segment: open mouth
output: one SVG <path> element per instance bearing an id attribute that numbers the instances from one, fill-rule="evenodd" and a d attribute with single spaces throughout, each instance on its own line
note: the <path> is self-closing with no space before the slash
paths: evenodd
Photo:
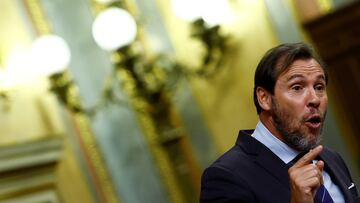
<path id="1" fill-rule="evenodd" d="M 305 124 L 309 127 L 312 128 L 319 128 L 321 126 L 322 120 L 320 116 L 316 115 L 314 116 L 312 116 L 306 120 Z"/>

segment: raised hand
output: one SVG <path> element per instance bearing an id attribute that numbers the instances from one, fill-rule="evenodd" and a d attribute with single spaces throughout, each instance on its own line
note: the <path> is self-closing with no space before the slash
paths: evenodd
<path id="1" fill-rule="evenodd" d="M 291 203 L 314 203 L 314 197 L 318 188 L 323 184 L 322 172 L 324 167 L 324 162 L 320 160 L 315 165 L 311 162 L 323 151 L 323 147 L 320 145 L 315 148 L 311 150 L 296 162 L 293 166 L 289 168 L 288 173 L 289 173 L 291 196 Z"/>

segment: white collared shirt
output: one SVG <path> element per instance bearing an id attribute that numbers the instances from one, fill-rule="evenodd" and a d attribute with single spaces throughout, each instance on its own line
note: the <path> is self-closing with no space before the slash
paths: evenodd
<path id="1" fill-rule="evenodd" d="M 288 163 L 296 157 L 299 153 L 298 151 L 291 148 L 286 144 L 273 135 L 263 124 L 261 121 L 259 121 L 252 135 L 252 136 L 267 147 L 285 163 L 287 164 Z M 333 183 L 329 175 L 325 170 L 322 175 L 323 175 L 324 185 L 330 194 L 335 203 L 345 203 L 344 198 L 342 193 L 337 185 Z"/>

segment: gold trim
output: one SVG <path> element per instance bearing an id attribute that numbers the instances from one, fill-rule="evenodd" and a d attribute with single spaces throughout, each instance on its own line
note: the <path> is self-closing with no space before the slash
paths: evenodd
<path id="1" fill-rule="evenodd" d="M 97 183 L 100 185 L 96 185 L 100 190 L 99 192 L 102 200 L 106 200 L 104 202 L 115 203 L 121 202 L 120 201 L 114 190 L 107 168 L 96 142 L 95 137 L 91 129 L 89 121 L 87 117 L 80 113 L 75 114 L 70 114 L 78 128 L 78 134 L 84 145 L 85 153 L 88 157 L 93 168 L 90 165 L 90 170 L 93 169 L 92 179 L 93 177 L 96 184 Z M 30 16 L 34 26 L 37 31 L 38 35 L 50 34 L 52 29 L 50 25 L 47 21 L 39 0 L 24 0 L 24 4 L 28 10 Z M 72 91 L 72 95 L 68 95 L 73 99 L 79 101 L 78 91 Z"/>
<path id="2" fill-rule="evenodd" d="M 168 193 L 170 202 L 174 203 L 181 202 L 186 202 L 181 192 L 181 188 L 180 188 L 176 179 L 176 175 L 172 169 L 172 165 L 159 139 L 158 133 L 154 123 L 155 122 L 146 109 L 148 109 L 148 106 L 146 102 L 137 96 L 137 92 L 135 86 L 135 82 L 130 73 L 126 70 L 119 68 L 118 71 L 117 76 L 123 83 L 123 89 L 126 94 L 129 95 L 130 102 L 134 108 L 137 113 L 137 117 L 141 126 L 143 130 L 144 136 L 148 144 L 151 152 L 159 170 L 159 174 Z"/>
<path id="3" fill-rule="evenodd" d="M 106 165 L 100 152 L 99 152 L 97 144 L 90 126 L 88 118 L 82 113 L 78 113 L 74 115 L 75 122 L 80 126 L 79 131 L 80 131 L 79 136 L 81 136 L 84 146 L 86 152 L 89 157 L 92 164 L 94 168 L 95 175 L 96 175 L 100 185 L 101 192 L 102 198 L 105 202 L 114 203 L 118 203 L 121 201 L 116 197 L 118 197 L 115 192 L 107 170 Z"/>
<path id="4" fill-rule="evenodd" d="M 55 183 L 47 183 L 40 186 L 38 186 L 22 190 L 6 194 L 0 195 L 0 201 L 3 202 L 13 202 L 13 199 L 20 198 L 28 197 L 30 194 L 35 193 L 39 193 L 47 191 L 53 191 L 55 195 L 56 194 L 58 199 L 60 199 L 58 192 L 58 191 L 56 188 Z"/>
<path id="5" fill-rule="evenodd" d="M 36 30 L 38 35 L 43 35 L 52 33 L 51 32 L 52 28 L 49 23 L 45 20 L 46 18 L 42 9 L 40 5 L 39 0 L 24 0 L 24 5 L 25 5 L 27 10 L 29 13 L 31 19 L 34 26 L 33 26 Z"/>

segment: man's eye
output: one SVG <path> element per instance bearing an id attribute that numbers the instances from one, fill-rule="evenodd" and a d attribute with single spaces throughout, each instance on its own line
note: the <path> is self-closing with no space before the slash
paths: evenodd
<path id="1" fill-rule="evenodd" d="M 315 90 L 320 91 L 321 91 L 325 90 L 325 86 L 323 85 L 317 85 L 316 87 L 315 85 Z"/>
<path id="2" fill-rule="evenodd" d="M 300 85 L 296 85 L 292 87 L 293 90 L 298 91 L 302 90 L 302 87 Z"/>

